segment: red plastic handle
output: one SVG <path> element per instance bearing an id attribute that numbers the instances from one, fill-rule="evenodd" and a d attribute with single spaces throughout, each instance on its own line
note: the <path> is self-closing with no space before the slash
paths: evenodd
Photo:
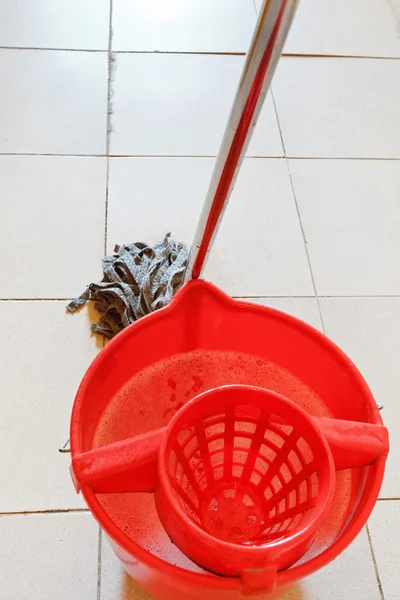
<path id="1" fill-rule="evenodd" d="M 153 492 L 156 481 L 156 470 L 158 451 L 162 439 L 165 433 L 165 427 L 154 431 L 82 453 L 73 457 L 71 467 L 71 473 L 77 493 L 87 484 L 97 493 L 128 492 Z M 328 441 L 334 460 L 336 470 L 370 465 L 380 456 L 389 454 L 389 441 L 387 428 L 381 425 L 328 418 L 312 417 Z"/>
<path id="2" fill-rule="evenodd" d="M 128 492 L 153 492 L 156 481 L 156 471 L 158 451 L 165 432 L 165 427 L 151 432 L 101 447 L 76 455 L 72 459 L 71 474 L 77 493 L 85 486 L 90 486 L 97 493 Z"/>
<path id="3" fill-rule="evenodd" d="M 313 417 L 313 419 L 327 440 L 334 459 L 336 471 L 348 468 L 367 466 L 371 464 L 380 456 L 389 454 L 389 438 L 387 428 L 381 425 L 328 418 Z"/>

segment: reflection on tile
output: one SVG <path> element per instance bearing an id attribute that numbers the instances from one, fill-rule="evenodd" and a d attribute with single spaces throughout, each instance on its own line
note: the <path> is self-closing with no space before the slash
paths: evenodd
<path id="1" fill-rule="evenodd" d="M 256 14 L 252 1 L 234 0 L 175 0 L 167 2 L 163 0 L 113 0 L 113 49 L 129 51 L 199 52 L 246 52 L 255 26 Z"/>
<path id="2" fill-rule="evenodd" d="M 22 0 L 13 0 L 0 3 L 0 46 L 28 47 L 41 48 L 89 49 L 108 50 L 110 0 L 40 0 L 40 2 L 26 2 Z"/>
<path id="3" fill-rule="evenodd" d="M 111 142 L 111 154 L 119 155 L 213 156 L 217 154 L 239 79 L 244 60 L 243 56 L 184 54 L 139 54 L 116 54 L 112 104 L 113 108 Z M 248 155 L 283 156 L 282 145 L 272 99 L 268 96 L 258 123 L 255 135 L 248 151 Z"/>

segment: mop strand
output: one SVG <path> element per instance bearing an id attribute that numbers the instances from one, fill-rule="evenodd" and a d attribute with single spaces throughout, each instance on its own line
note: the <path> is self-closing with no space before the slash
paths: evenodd
<path id="1" fill-rule="evenodd" d="M 120 246 L 116 245 L 114 251 L 114 255 L 105 257 L 102 262 L 103 270 L 103 281 L 91 283 L 83 294 L 68 304 L 66 308 L 73 313 L 88 301 L 95 301 L 94 307 L 101 315 L 99 321 L 91 326 L 92 331 L 110 338 L 114 337 L 118 332 L 141 317 L 167 305 L 181 285 L 188 260 L 189 253 L 187 247 L 182 243 L 173 241 L 168 233 L 164 239 L 151 246 L 145 243 L 141 242 Z"/>

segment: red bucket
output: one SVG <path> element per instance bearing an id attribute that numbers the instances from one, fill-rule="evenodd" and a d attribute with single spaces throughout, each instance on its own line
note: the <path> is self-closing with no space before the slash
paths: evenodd
<path id="1" fill-rule="evenodd" d="M 166 371 L 163 375 L 170 394 L 161 394 L 149 387 L 147 397 L 113 418 L 118 427 L 109 426 L 107 443 L 148 432 L 167 425 L 173 415 L 191 398 L 208 389 L 225 384 L 242 384 L 266 387 L 294 401 L 311 415 L 381 425 L 382 421 L 374 399 L 362 376 L 345 354 L 326 337 L 302 321 L 273 309 L 233 300 L 212 285 L 203 281 L 191 281 L 183 287 L 168 306 L 128 327 L 106 346 L 89 367 L 76 396 L 71 421 L 71 447 L 72 458 L 101 444 L 97 435 L 100 426 L 107 429 L 109 423 L 108 408 L 121 389 L 138 374 L 171 358 L 176 359 L 175 375 L 193 379 L 193 386 L 188 390 L 180 389 Z M 308 551 L 295 565 L 278 572 L 271 592 L 270 577 L 266 586 L 260 578 L 259 586 L 248 588 L 239 577 L 221 577 L 162 554 L 147 544 L 142 544 L 122 524 L 122 513 L 126 512 L 126 501 L 130 494 L 96 494 L 90 486 L 84 484 L 82 491 L 88 506 L 109 538 L 112 546 L 127 571 L 146 590 L 161 600 L 185 600 L 189 598 L 232 599 L 245 595 L 267 598 L 278 597 L 288 585 L 326 565 L 348 546 L 364 525 L 377 499 L 383 477 L 386 456 L 380 456 L 370 466 L 349 468 L 337 474 L 335 494 L 329 511 Z M 224 368 L 210 370 L 214 380 L 199 375 L 199 361 L 192 359 L 193 355 L 206 357 L 211 364 L 220 357 Z M 259 380 L 268 364 L 268 381 Z M 128 516 L 135 526 L 135 513 Z"/>

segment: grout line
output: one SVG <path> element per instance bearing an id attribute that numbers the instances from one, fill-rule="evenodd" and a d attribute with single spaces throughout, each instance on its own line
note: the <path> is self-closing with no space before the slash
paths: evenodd
<path id="1" fill-rule="evenodd" d="M 98 555 L 97 576 L 97 600 L 101 600 L 101 578 L 102 556 L 102 530 L 100 526 L 99 525 L 98 546 Z"/>
<path id="2" fill-rule="evenodd" d="M 375 575 L 377 582 L 381 599 L 381 600 L 385 600 L 385 598 L 379 573 L 377 563 L 370 533 L 369 529 L 368 524 L 366 524 L 366 528 L 369 544 L 373 562 L 374 567 Z"/>
<path id="3" fill-rule="evenodd" d="M 157 154 L 153 155 L 145 154 L 137 154 L 133 155 L 123 154 L 110 154 L 110 158 L 133 158 L 131 157 L 140 158 L 186 158 L 215 159 L 217 155 L 173 155 Z M 270 158 L 280 158 L 278 157 L 267 157 Z"/>
<path id="4" fill-rule="evenodd" d="M 250 299 L 254 298 L 255 299 L 286 299 L 284 298 L 293 299 L 315 299 L 315 295 L 311 295 L 305 296 L 306 295 L 293 296 L 271 295 L 261 295 L 263 296 L 255 295 L 242 295 L 240 296 L 232 296 L 233 299 Z"/>
<path id="5" fill-rule="evenodd" d="M 291 156 L 287 155 L 286 158 L 289 160 L 332 160 L 337 161 L 335 160 L 344 161 L 396 161 L 400 160 L 400 158 L 392 157 L 345 157 L 335 156 L 329 157 L 307 156 L 297 156 L 295 155 Z M 263 156 L 258 158 L 264 158 Z"/>
<path id="6" fill-rule="evenodd" d="M 74 509 L 54 509 L 38 510 L 24 511 L 20 511 L 0 512 L 0 518 L 6 516 L 18 516 L 31 515 L 54 514 L 79 513 L 88 513 L 91 511 L 87 508 L 76 508 Z"/>
<path id="7" fill-rule="evenodd" d="M 368 295 L 369 294 L 363 295 L 342 295 L 338 294 L 340 295 L 319 295 L 319 298 L 323 299 L 327 299 L 331 298 L 336 299 L 354 299 L 375 298 L 383 298 L 381 299 L 388 298 L 399 298 L 400 296 L 400 295 L 393 294 L 381 295 L 374 294 Z"/>
<path id="8" fill-rule="evenodd" d="M 36 297 L 38 298 L 0 298 L 0 302 L 29 302 L 36 301 L 40 302 L 45 301 L 69 302 L 75 299 L 73 298 L 58 298 L 60 297 L 54 298 L 40 298 Z"/>
<path id="9" fill-rule="evenodd" d="M 247 155 L 244 159 L 252 159 L 261 160 L 259 159 L 276 160 L 282 159 L 291 160 L 312 160 L 319 161 L 329 160 L 336 161 L 368 161 L 372 162 L 377 161 L 399 161 L 400 157 L 391 157 L 387 158 L 383 157 L 328 157 L 285 155 Z M 110 154 L 110 158 L 192 158 L 211 158 L 215 159 L 217 155 L 176 155 L 154 154 Z"/>
<path id="10" fill-rule="evenodd" d="M 115 59 L 112 52 L 112 48 L 113 28 L 112 24 L 113 20 L 113 0 L 110 0 L 109 32 L 108 49 L 108 71 L 107 94 L 107 107 L 106 154 L 107 158 L 106 173 L 105 205 L 104 239 L 104 255 L 107 256 L 108 217 L 109 199 L 109 187 L 110 147 L 112 126 L 111 122 L 112 118 L 112 96 L 113 94 L 112 89 L 114 66 Z"/>
<path id="11" fill-rule="evenodd" d="M 289 178 L 296 209 L 304 244 L 309 270 L 314 292 L 323 333 L 326 333 L 322 312 L 317 292 L 315 279 L 313 272 L 304 228 L 297 199 L 287 154 L 277 108 L 272 87 L 271 88 L 271 94 L 272 98 L 282 144 L 286 160 L 286 166 Z"/>
<path id="12" fill-rule="evenodd" d="M 156 154 L 152 155 L 146 154 L 115 154 L 111 153 L 109 158 L 168 158 L 188 158 L 211 159 L 216 159 L 216 155 L 176 155 Z M 282 157 L 272 157 L 265 157 L 268 158 L 284 158 Z"/>
<path id="13" fill-rule="evenodd" d="M 288 159 L 287 158 L 286 148 L 285 145 L 282 130 L 279 117 L 276 103 L 272 86 L 271 87 L 271 95 L 275 113 L 276 118 L 278 126 L 279 132 L 283 150 L 284 152 L 284 158 Z"/>
<path id="14" fill-rule="evenodd" d="M 396 501 L 396 502 L 400 501 L 400 497 L 381 497 L 377 499 L 377 501 L 382 502 L 387 502 Z"/>
<path id="15" fill-rule="evenodd" d="M 110 163 L 109 158 L 107 158 L 106 173 L 106 178 L 105 201 L 105 219 L 104 226 L 105 224 L 104 231 L 104 256 L 108 255 L 107 254 L 108 232 L 108 218 L 109 196 L 109 167 Z"/>
<path id="16" fill-rule="evenodd" d="M 320 319 L 322 327 L 322 330 L 325 335 L 327 335 L 326 332 L 324 321 L 320 304 L 318 295 L 316 293 L 315 299 L 316 297 L 317 306 Z M 308 252 L 307 253 L 308 255 Z"/>
<path id="17" fill-rule="evenodd" d="M 247 155 L 244 157 L 247 161 L 247 159 L 254 159 L 258 160 L 263 158 L 265 158 L 259 155 Z M 265 157 L 271 160 L 272 159 L 284 159 L 287 157 L 283 154 L 279 154 L 281 155 L 277 155 Z"/>
<path id="18" fill-rule="evenodd" d="M 400 294 L 376 295 L 345 295 L 341 294 L 337 295 L 323 295 L 319 294 L 317 299 L 377 299 L 400 298 Z M 73 297 L 65 298 L 55 297 L 53 298 L 41 297 L 35 298 L 0 298 L 0 302 L 69 302 L 75 299 Z M 236 295 L 231 297 L 237 299 L 250 298 L 285 298 L 290 299 L 307 298 L 312 299 L 316 297 L 315 295 L 298 295 L 294 294 L 290 295 L 262 294 L 264 295 L 251 294 L 253 295 Z"/>
<path id="19" fill-rule="evenodd" d="M 282 53 L 281 56 L 287 58 L 303 58 L 307 59 L 311 58 L 320 59 L 344 59 L 367 60 L 392 60 L 396 61 L 400 60 L 400 57 L 367 55 L 367 56 L 356 55 L 334 54 L 323 54 L 293 53 Z"/>
<path id="20" fill-rule="evenodd" d="M 64 48 L 48 47 L 12 46 L 0 46 L 0 50 L 27 50 L 44 51 L 67 52 L 78 52 L 101 53 L 107 53 L 107 49 L 96 49 L 74 48 Z"/>
<path id="21" fill-rule="evenodd" d="M 115 154 L 111 153 L 97 154 L 79 154 L 70 153 L 66 154 L 58 153 L 30 153 L 24 152 L 18 153 L 14 152 L 0 152 L 0 156 L 19 156 L 23 157 L 28 156 L 51 157 L 84 158 L 150 158 L 180 158 L 185 159 L 189 158 L 202 159 L 215 159 L 217 155 L 196 155 L 184 154 L 180 155 L 174 154 Z M 269 160 L 294 160 L 323 161 L 327 160 L 334 161 L 369 161 L 371 162 L 382 161 L 386 162 L 391 161 L 400 161 L 400 157 L 342 157 L 338 156 L 332 157 L 276 155 L 247 155 L 244 159 Z"/>
<path id="22" fill-rule="evenodd" d="M 73 157 L 90 158 L 105 158 L 107 154 L 76 154 L 70 153 L 66 154 L 56 153 L 30 153 L 24 152 L 18 153 L 14 152 L 5 153 L 7 152 L 0 152 L 0 156 L 28 156 L 51 157 L 68 157 L 75 158 Z"/>
<path id="23" fill-rule="evenodd" d="M 199 51 L 159 50 L 112 50 L 116 54 L 140 54 L 173 55 L 194 55 L 227 56 L 245 56 L 247 52 L 241 51 L 224 52 L 222 51 Z M 400 57 L 392 56 L 381 56 L 369 55 L 365 56 L 359 55 L 333 54 L 329 54 L 289 53 L 283 52 L 281 56 L 285 58 L 322 59 L 367 60 L 384 60 L 399 61 Z M 18 46 L 0 46 L 0 50 L 17 50 L 40 51 L 63 52 L 76 52 L 101 53 L 105 54 L 110 51 L 106 49 L 72 48 L 54 47 Z M 255 13 L 258 17 L 258 12 Z"/>
<path id="24" fill-rule="evenodd" d="M 245 51 L 228 52 L 218 51 L 191 51 L 157 50 L 113 50 L 113 53 L 120 54 L 131 54 L 135 55 L 142 54 L 149 55 L 147 54 L 164 55 L 174 55 L 179 56 L 184 55 L 193 56 L 243 56 L 247 56 Z"/>
<path id="25" fill-rule="evenodd" d="M 286 160 L 286 164 L 291 186 L 297 213 L 303 239 L 308 264 L 313 287 L 316 300 L 323 333 L 325 334 L 326 332 L 321 309 L 319 298 L 317 293 L 316 284 L 312 268 L 310 256 L 309 254 L 307 241 L 303 224 L 295 191 L 292 177 L 288 160 Z"/>
<path id="26" fill-rule="evenodd" d="M 111 121 L 112 107 L 111 103 L 112 89 L 113 63 L 114 59 L 112 53 L 112 43 L 113 31 L 112 27 L 113 9 L 113 0 L 110 0 L 109 30 L 108 43 L 108 71 L 107 94 L 107 125 L 106 152 L 106 156 L 109 156 L 110 152 L 110 143 Z"/>

